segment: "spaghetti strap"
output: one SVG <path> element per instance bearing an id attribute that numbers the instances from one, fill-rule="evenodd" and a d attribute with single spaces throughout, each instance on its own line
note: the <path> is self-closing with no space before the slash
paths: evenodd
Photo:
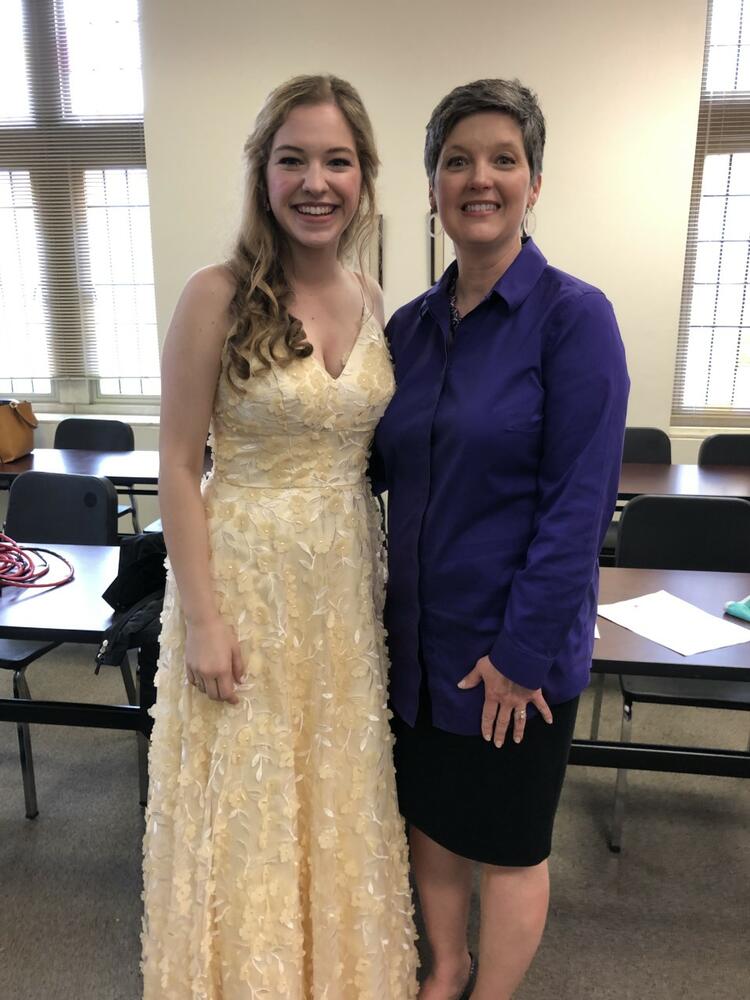
<path id="1" fill-rule="evenodd" d="M 362 298 L 362 310 L 360 320 L 360 324 L 364 323 L 367 318 L 374 313 L 374 304 L 371 300 L 365 276 L 360 271 L 350 271 L 355 279 L 359 289 L 360 294 Z"/>

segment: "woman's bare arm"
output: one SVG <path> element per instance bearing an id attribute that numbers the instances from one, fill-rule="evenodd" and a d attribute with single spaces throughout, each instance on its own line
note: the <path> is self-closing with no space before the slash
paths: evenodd
<path id="1" fill-rule="evenodd" d="M 234 293 L 234 284 L 228 269 L 216 265 L 197 272 L 189 280 L 179 300 L 165 342 L 162 360 L 162 393 L 160 439 L 160 506 L 166 542 L 188 629 L 186 655 L 188 675 L 214 699 L 236 701 L 234 682 L 239 681 L 240 665 L 236 641 L 230 628 L 221 621 L 210 577 L 208 535 L 200 489 L 204 451 L 220 367 L 222 349 L 231 324 L 229 306 Z"/>

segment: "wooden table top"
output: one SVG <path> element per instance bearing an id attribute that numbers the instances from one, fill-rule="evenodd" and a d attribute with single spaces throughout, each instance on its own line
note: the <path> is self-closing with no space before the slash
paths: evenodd
<path id="1" fill-rule="evenodd" d="M 598 617 L 597 622 L 601 637 L 594 642 L 594 669 L 602 672 L 639 674 L 657 676 L 701 677 L 711 679 L 750 681 L 750 644 L 740 644 L 687 657 L 642 637 L 606 619 Z M 750 594 L 750 574 L 722 573 L 675 570 L 660 570 L 604 567 L 600 571 L 599 604 L 609 604 L 664 590 L 695 605 L 716 616 L 723 616 L 725 602 L 739 600 Z M 750 632 L 750 624 L 727 615 L 725 620 L 745 627 Z"/>
<path id="2" fill-rule="evenodd" d="M 133 483 L 156 484 L 158 480 L 159 466 L 158 450 L 136 450 L 128 452 L 107 452 L 73 449 L 52 449 L 35 448 L 33 452 L 11 463 L 0 463 L 0 478 L 12 479 L 24 472 L 31 470 L 47 472 L 91 475 L 107 477 L 115 486 Z"/>
<path id="3" fill-rule="evenodd" d="M 48 545 L 40 543 L 40 547 L 60 553 L 70 561 L 75 571 L 74 581 L 55 589 L 22 589 L 5 586 L 0 594 L 0 637 L 9 639 L 48 640 L 79 642 L 98 642 L 111 623 L 113 610 L 100 596 L 117 576 L 119 559 L 119 546 Z M 59 579 L 67 570 L 59 560 L 47 556 L 50 566 L 49 579 Z"/>
<path id="4" fill-rule="evenodd" d="M 642 494 L 736 497 L 750 499 L 750 467 L 740 466 L 716 466 L 643 464 L 627 463 L 622 465 L 618 491 L 619 498 L 627 500 Z"/>
<path id="5" fill-rule="evenodd" d="M 58 589 L 25 590 L 5 587 L 0 594 L 0 637 L 85 642 L 96 642 L 111 623 L 112 610 L 100 596 L 117 575 L 119 552 L 118 547 L 51 545 L 45 547 L 58 551 L 69 559 L 77 572 L 74 581 Z M 601 617 L 597 621 L 601 636 L 594 644 L 594 668 L 603 671 L 750 681 L 750 644 L 742 644 L 685 657 Z M 744 598 L 750 591 L 750 574 L 717 573 L 604 567 L 600 571 L 599 604 L 608 604 L 664 589 L 715 615 L 722 615 L 725 602 Z M 64 570 L 61 564 L 52 560 L 51 577 L 56 578 Z M 738 620 L 727 616 L 727 620 L 742 625 Z"/>
<path id="6" fill-rule="evenodd" d="M 112 452 L 75 449 L 35 448 L 31 453 L 11 463 L 0 463 L 0 484 L 3 480 L 8 484 L 21 473 L 31 470 L 47 472 L 101 476 L 107 478 L 116 486 L 128 486 L 132 484 L 157 485 L 159 476 L 159 454 L 157 450 L 135 450 L 127 452 Z M 212 464 L 212 454 L 207 447 L 204 457 L 204 474 L 210 471 Z"/>

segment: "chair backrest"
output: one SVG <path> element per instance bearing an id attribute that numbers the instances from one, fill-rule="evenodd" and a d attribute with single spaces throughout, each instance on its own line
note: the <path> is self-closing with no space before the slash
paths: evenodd
<path id="1" fill-rule="evenodd" d="M 625 432 L 623 454 L 623 462 L 630 463 L 671 464 L 671 442 L 669 437 L 663 430 L 653 427 L 626 427 Z"/>
<path id="2" fill-rule="evenodd" d="M 736 572 L 750 573 L 750 502 L 742 499 L 715 497 L 641 495 L 626 504 L 619 523 L 615 561 L 616 565 L 630 567 Z"/>
<path id="3" fill-rule="evenodd" d="M 111 482 L 102 477 L 33 471 L 27 471 L 13 480 L 9 494 L 5 533 L 18 542 L 35 542 L 52 544 L 117 545 L 117 493 Z"/>
<path id="4" fill-rule="evenodd" d="M 56 428 L 54 439 L 54 447 L 60 449 L 78 449 L 96 451 L 110 451 L 115 452 L 130 451 L 134 450 L 134 434 L 131 426 L 123 421 L 111 419 L 92 419 L 68 418 L 61 421 Z"/>
<path id="5" fill-rule="evenodd" d="M 713 435 L 704 439 L 699 450 L 698 465 L 737 465 L 750 466 L 750 434 L 731 434 L 727 433 Z"/>

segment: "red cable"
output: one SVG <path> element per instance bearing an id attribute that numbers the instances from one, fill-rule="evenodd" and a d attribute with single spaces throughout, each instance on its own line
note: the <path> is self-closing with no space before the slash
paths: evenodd
<path id="1" fill-rule="evenodd" d="M 0 586 L 10 586 L 24 589 L 31 588 L 55 588 L 63 585 L 74 579 L 74 569 L 71 563 L 62 555 L 46 548 L 22 547 L 0 531 Z M 48 574 L 50 567 L 42 552 L 50 555 L 61 561 L 68 569 L 67 575 L 60 580 L 49 582 L 37 582 Z M 41 564 L 35 564 L 33 556 L 37 556 Z"/>

